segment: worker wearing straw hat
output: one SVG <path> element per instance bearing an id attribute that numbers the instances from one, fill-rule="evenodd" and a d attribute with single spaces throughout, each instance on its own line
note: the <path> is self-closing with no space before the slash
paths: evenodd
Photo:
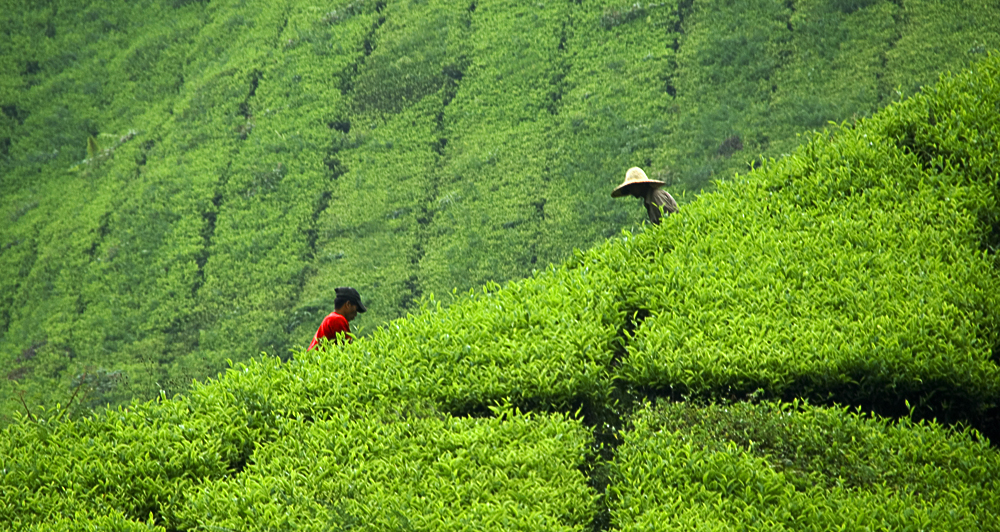
<path id="1" fill-rule="evenodd" d="M 643 170 L 634 166 L 627 171 L 624 182 L 612 191 L 611 196 L 616 197 L 627 195 L 643 199 L 651 223 L 659 224 L 662 215 L 667 215 L 678 212 L 678 205 L 672 196 L 666 191 L 661 188 L 665 183 L 661 181 L 649 179 Z"/>

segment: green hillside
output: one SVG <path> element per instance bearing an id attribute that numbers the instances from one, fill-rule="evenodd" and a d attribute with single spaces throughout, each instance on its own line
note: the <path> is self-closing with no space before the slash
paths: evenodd
<path id="1" fill-rule="evenodd" d="M 1000 45 L 1000 8 L 988 0 L 826 1 L 511 2 L 375 1 L 29 1 L 5 0 L 0 11 L 0 221 L 0 423 L 10 422 L 11 411 L 64 402 L 77 390 L 80 409 L 184 390 L 188 383 L 263 352 L 283 357 L 309 339 L 332 304 L 332 286 L 355 285 L 371 309 L 358 323 L 366 332 L 415 310 L 431 293 L 446 304 L 472 287 L 526 277 L 642 222 L 643 210 L 633 202 L 609 198 L 629 166 L 641 165 L 685 203 L 701 189 L 796 147 L 800 133 L 834 122 L 853 122 L 932 82 L 941 70 L 960 69 Z"/>
<path id="2" fill-rule="evenodd" d="M 291 361 L 261 356 L 176 396 L 73 418 L 65 406 L 21 415 L 0 436 L 0 524 L 14 530 L 616 530 L 1000 530 L 1000 452 L 995 445 L 1000 416 L 1000 172 L 1000 56 L 991 56 L 864 120 L 817 132 L 790 154 L 701 194 L 660 225 L 622 232 L 600 245 L 503 287 L 493 282 L 445 306 L 433 300 L 349 345 L 295 352 Z"/>

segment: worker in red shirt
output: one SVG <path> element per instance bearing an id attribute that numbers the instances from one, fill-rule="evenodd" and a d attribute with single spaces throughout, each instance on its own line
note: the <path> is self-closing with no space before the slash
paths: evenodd
<path id="1" fill-rule="evenodd" d="M 326 338 L 331 341 L 336 342 L 342 341 L 338 336 L 346 339 L 348 343 L 353 342 L 353 337 L 350 332 L 349 322 L 355 318 L 359 312 L 366 312 L 367 309 L 363 303 L 357 290 L 350 287 L 340 287 L 335 289 L 336 295 L 334 302 L 335 310 L 324 319 L 307 350 L 311 350 L 319 344 L 321 338 Z"/>

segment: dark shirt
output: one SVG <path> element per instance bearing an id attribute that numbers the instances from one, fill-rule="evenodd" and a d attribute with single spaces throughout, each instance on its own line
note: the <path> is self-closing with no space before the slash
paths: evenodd
<path id="1" fill-rule="evenodd" d="M 644 202 L 649 216 L 650 222 L 654 224 L 659 224 L 661 217 L 660 207 L 662 207 L 663 214 L 667 215 L 678 212 L 679 208 L 673 197 L 665 190 L 658 188 L 651 188 L 646 194 Z"/>

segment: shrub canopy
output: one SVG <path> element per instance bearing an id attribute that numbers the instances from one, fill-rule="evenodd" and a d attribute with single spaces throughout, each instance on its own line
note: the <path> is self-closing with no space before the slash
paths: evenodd
<path id="1" fill-rule="evenodd" d="M 608 194 L 632 165 L 665 182 L 682 204 L 713 183 L 793 151 L 803 132 L 845 120 L 852 124 L 890 103 L 931 85 L 942 69 L 960 70 L 1000 45 L 1000 9 L 988 0 L 750 1 L 707 0 L 556 2 L 405 0 L 171 0 L 62 0 L 47 3 L 7 0 L 0 12 L 5 44 L 0 54 L 0 272 L 0 425 L 17 409 L 54 406 L 82 387 L 71 414 L 185 390 L 192 378 L 207 378 L 263 352 L 283 357 L 308 341 L 333 305 L 333 286 L 355 286 L 372 309 L 357 322 L 366 333 L 418 309 L 431 294 L 446 305 L 471 288 L 523 278 L 642 223 L 644 212 L 631 200 L 613 200 Z"/>
<path id="2" fill-rule="evenodd" d="M 355 343 L 299 352 L 287 363 L 271 356 L 233 365 L 225 374 L 180 395 L 74 419 L 65 406 L 22 416 L 0 436 L 0 522 L 13 529 L 55 529 L 76 522 L 130 529 L 448 529 L 495 527 L 525 530 L 688 528 L 694 522 L 715 528 L 823 530 L 833 527 L 996 529 L 1000 456 L 973 427 L 994 431 L 1000 377 L 994 356 L 1000 344 L 997 242 L 1000 182 L 993 165 L 1000 148 L 1000 57 L 992 57 L 854 126 L 845 124 L 815 135 L 798 151 L 706 193 L 658 226 L 619 236 L 527 279 L 462 295 L 448 308 L 426 298 L 418 312 L 386 324 Z M 646 402 L 656 396 L 702 402 Z M 894 414 L 895 422 L 869 413 Z"/>

